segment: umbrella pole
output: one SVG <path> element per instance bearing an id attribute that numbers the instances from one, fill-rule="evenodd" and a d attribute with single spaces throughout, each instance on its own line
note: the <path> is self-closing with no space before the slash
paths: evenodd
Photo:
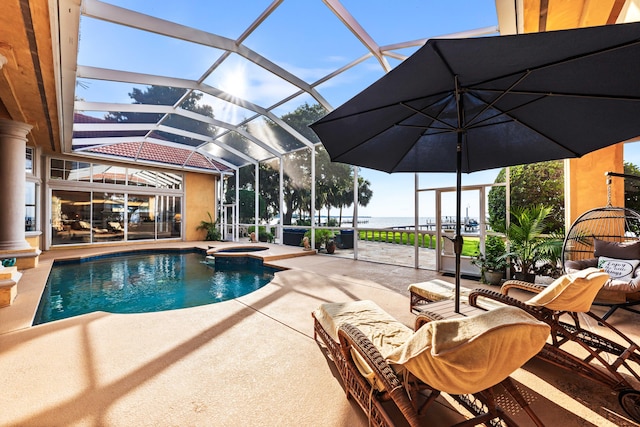
<path id="1" fill-rule="evenodd" d="M 456 158 L 456 225 L 456 230 L 454 238 L 455 266 L 455 285 L 454 308 L 456 313 L 460 313 L 460 299 L 461 287 L 460 283 L 461 277 L 461 254 L 463 246 L 463 238 L 461 234 L 461 196 L 462 180 L 461 176 L 462 166 L 462 149 L 464 122 L 464 111 L 462 105 L 463 101 L 457 74 L 454 79 L 455 83 L 455 96 L 457 108 L 458 130 L 457 135 Z"/>
<path id="2" fill-rule="evenodd" d="M 455 265 L 455 312 L 460 314 L 460 299 L 461 287 L 460 283 L 461 275 L 461 254 L 463 246 L 463 238 L 461 234 L 461 186 L 462 146 L 462 132 L 458 132 L 457 153 L 456 163 L 457 161 L 456 202 L 456 231 L 454 239 Z"/>

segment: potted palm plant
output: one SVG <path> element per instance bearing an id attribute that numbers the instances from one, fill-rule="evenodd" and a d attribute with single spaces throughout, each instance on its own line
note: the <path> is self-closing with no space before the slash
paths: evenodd
<path id="1" fill-rule="evenodd" d="M 504 241 L 498 236 L 488 236 L 485 242 L 485 253 L 479 253 L 471 259 L 471 263 L 479 268 L 481 273 L 481 282 L 487 284 L 498 285 L 504 277 L 505 270 L 509 265 L 506 253 L 506 247 Z"/>
<path id="2" fill-rule="evenodd" d="M 202 220 L 200 224 L 195 228 L 198 230 L 205 230 L 206 232 L 205 240 L 210 241 L 216 241 L 221 239 L 221 234 L 218 228 L 218 220 L 214 221 L 211 216 L 210 212 L 207 212 L 209 220 Z"/>
<path id="3" fill-rule="evenodd" d="M 534 283 L 539 264 L 545 264 L 559 259 L 562 246 L 562 240 L 557 234 L 549 236 L 543 234 L 546 227 L 546 220 L 553 208 L 542 205 L 535 205 L 523 208 L 514 206 L 510 211 L 511 222 L 503 231 L 509 243 L 510 248 L 507 254 L 516 270 L 513 278 Z"/>

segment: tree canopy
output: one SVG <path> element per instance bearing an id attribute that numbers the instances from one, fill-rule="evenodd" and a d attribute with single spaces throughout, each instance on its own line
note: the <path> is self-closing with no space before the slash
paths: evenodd
<path id="1" fill-rule="evenodd" d="M 174 105 L 187 93 L 187 89 L 152 85 L 143 90 L 135 88 L 128 94 L 135 104 L 162 105 Z M 215 127 L 207 123 L 174 114 L 169 116 L 163 121 L 164 125 L 186 130 L 206 136 L 211 136 L 215 134 Z M 161 119 L 164 114 L 160 113 L 116 112 L 106 114 L 105 119 L 125 123 L 154 123 Z M 180 108 L 214 118 L 212 106 L 200 104 L 202 93 L 191 91 L 180 104 Z M 154 129 L 155 136 L 167 140 L 191 145 L 198 144 L 190 138 Z"/>
<path id="2" fill-rule="evenodd" d="M 323 146 L 317 145 L 315 157 L 316 165 L 316 208 L 320 217 L 322 210 L 326 210 L 327 217 L 331 216 L 331 208 L 338 208 L 342 215 L 342 208 L 353 206 L 353 188 L 354 166 L 332 162 Z M 283 224 L 291 224 L 295 213 L 301 219 L 309 221 L 311 206 L 311 149 L 301 149 L 282 156 L 284 197 Z M 259 189 L 261 198 L 265 201 L 266 208 L 260 219 L 268 221 L 279 213 L 279 161 L 276 159 L 259 164 Z M 308 125 L 324 116 L 325 110 L 319 105 L 304 104 L 292 112 L 282 116 L 282 120 L 312 142 L 317 143 L 318 139 Z M 240 187 L 246 190 L 254 191 L 255 169 L 252 165 L 240 169 Z M 359 204 L 365 206 L 370 202 L 373 193 L 367 180 L 359 178 Z M 279 145 L 292 145 L 293 136 L 272 124 L 275 132 L 281 140 Z M 235 196 L 235 182 L 229 179 L 226 192 L 226 200 L 230 204 Z"/>
<path id="3" fill-rule="evenodd" d="M 541 205 L 554 207 L 546 221 L 546 233 L 564 228 L 564 169 L 562 161 L 558 160 L 524 165 L 513 166 L 510 168 L 511 208 L 522 209 L 532 206 Z M 494 187 L 488 192 L 490 224 L 493 229 L 503 229 L 506 217 L 505 207 L 506 193 L 506 187 Z M 502 168 L 495 180 L 495 184 L 506 182 L 506 169 Z"/>
<path id="4" fill-rule="evenodd" d="M 327 113 L 320 104 L 305 104 L 282 116 L 281 120 L 316 145 L 316 206 L 319 216 L 324 208 L 329 216 L 331 208 L 339 208 L 341 217 L 342 209 L 353 205 L 353 185 L 354 167 L 344 164 L 331 162 L 327 152 L 319 144 L 319 139 L 309 126 Z M 294 215 L 308 219 L 311 208 L 311 151 L 307 148 L 300 149 L 302 142 L 273 121 L 265 120 L 264 125 L 270 128 L 271 143 L 288 152 L 282 157 L 284 198 L 283 224 L 291 224 Z M 135 104 L 162 105 L 175 105 L 179 103 L 180 108 L 214 118 L 213 107 L 201 103 L 202 93 L 179 88 L 153 85 L 143 90 L 135 88 L 128 94 Z M 259 163 L 259 211 L 260 219 L 268 221 L 279 214 L 279 162 L 277 158 Z M 239 169 L 240 192 L 239 213 L 241 222 L 253 222 L 255 214 L 255 166 L 249 165 Z M 168 115 L 162 124 L 207 136 L 214 136 L 216 129 L 210 124 L 178 115 Z M 123 123 L 155 123 L 163 117 L 162 113 L 111 112 L 106 115 L 106 119 Z M 188 137 L 157 130 L 151 133 L 158 138 L 190 145 L 199 145 L 201 141 L 195 141 Z M 366 207 L 373 195 L 370 183 L 359 177 L 359 204 Z M 247 146 L 241 142 L 245 137 L 236 132 L 229 132 L 226 143 L 237 148 Z M 235 198 L 235 180 L 228 178 L 225 194 L 225 203 L 232 203 Z"/>
<path id="5" fill-rule="evenodd" d="M 625 201 L 625 207 L 640 213 L 640 180 L 630 179 L 625 179 L 624 185 Z M 640 167 L 629 162 L 624 162 L 624 174 L 636 176 L 640 178 Z"/>
<path id="6" fill-rule="evenodd" d="M 518 208 L 539 205 L 553 206 L 553 210 L 547 220 L 547 226 L 545 233 L 561 230 L 564 224 L 564 190 L 563 165 L 562 161 L 545 162 L 511 167 L 511 206 Z M 505 217 L 505 187 L 493 187 L 489 193 L 489 210 L 492 229 L 500 229 L 504 227 Z M 624 186 L 625 207 L 640 213 L 640 180 L 630 179 L 625 179 Z M 629 162 L 624 162 L 624 174 L 640 177 L 640 168 L 636 165 Z M 506 169 L 502 169 L 494 182 L 505 182 Z"/>

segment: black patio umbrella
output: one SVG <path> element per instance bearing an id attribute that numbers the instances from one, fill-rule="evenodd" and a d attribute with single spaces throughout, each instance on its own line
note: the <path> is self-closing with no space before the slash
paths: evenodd
<path id="1" fill-rule="evenodd" d="M 455 307 L 459 312 L 460 276 L 460 253 L 462 248 L 460 200 L 461 174 L 501 167 L 582 156 L 587 153 L 640 135 L 640 22 L 533 34 L 462 39 L 433 39 L 382 78 L 311 126 L 334 161 L 390 172 L 457 172 L 457 216 L 455 244 L 456 266 L 455 286 L 456 290 Z"/>

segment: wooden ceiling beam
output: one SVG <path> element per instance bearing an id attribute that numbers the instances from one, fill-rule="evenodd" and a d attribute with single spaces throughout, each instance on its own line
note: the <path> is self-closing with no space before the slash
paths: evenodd
<path id="1" fill-rule="evenodd" d="M 615 0 L 614 4 L 611 10 L 611 12 L 607 20 L 607 24 L 613 24 L 617 23 L 624 6 L 626 2 L 626 0 Z"/>
<path id="2" fill-rule="evenodd" d="M 528 33 L 532 32 L 549 31 L 612 24 L 618 22 L 627 0 L 524 0 L 523 4 L 524 10 L 524 31 Z"/>
<path id="3" fill-rule="evenodd" d="M 13 120 L 26 123 L 34 126 L 28 135 L 29 144 L 42 147 L 46 152 L 59 151 L 60 141 L 53 63 L 52 42 L 49 17 L 48 2 L 37 0 L 8 0 L 3 2 L 2 14 L 0 14 L 0 27 L 8 30 L 0 32 L 0 54 L 7 59 L 0 72 L 0 115 Z"/>

